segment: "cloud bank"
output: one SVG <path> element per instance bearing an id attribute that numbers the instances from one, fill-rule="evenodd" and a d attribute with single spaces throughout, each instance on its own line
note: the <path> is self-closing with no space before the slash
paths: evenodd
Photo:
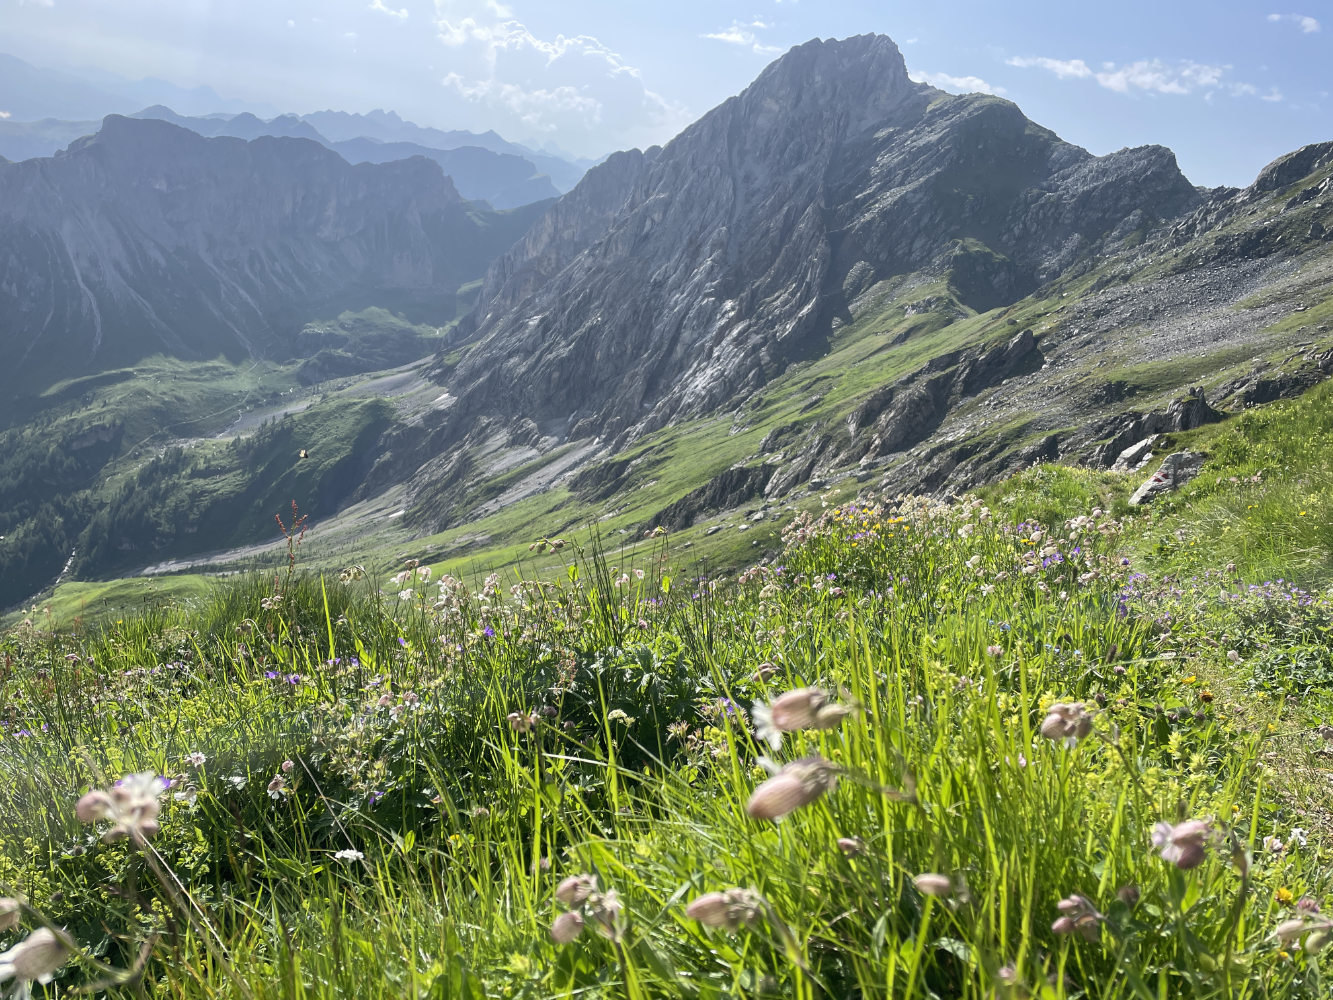
<path id="1" fill-rule="evenodd" d="M 1141 93 L 1180 95 L 1201 93 L 1208 99 L 1220 91 L 1237 97 L 1257 94 L 1257 89 L 1252 84 L 1225 79 L 1232 67 L 1228 65 L 1214 65 L 1187 60 L 1171 66 L 1158 59 L 1142 60 L 1120 66 L 1112 62 L 1103 63 L 1100 70 L 1094 70 L 1082 59 L 1057 59 L 1045 57 L 1025 56 L 1008 58 L 1006 64 L 1019 68 L 1037 68 L 1047 70 L 1060 79 L 1093 79 L 1102 87 L 1122 94 Z M 1281 95 L 1274 89 L 1263 100 L 1281 100 Z"/>
<path id="2" fill-rule="evenodd" d="M 923 82 L 950 93 L 981 93 L 1001 96 L 1006 93 L 1005 88 L 992 85 L 980 77 L 974 76 L 955 76 L 945 73 L 934 73 L 915 70 L 908 70 L 909 78 L 919 83 Z"/>

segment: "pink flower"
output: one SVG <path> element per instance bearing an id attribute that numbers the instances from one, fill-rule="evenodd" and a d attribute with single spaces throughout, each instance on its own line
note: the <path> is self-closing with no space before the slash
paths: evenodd
<path id="1" fill-rule="evenodd" d="M 1208 821 L 1196 819 L 1175 825 L 1161 821 L 1152 828 L 1152 844 L 1159 850 L 1163 860 L 1175 864 L 1178 869 L 1189 870 L 1199 866 L 1205 860 L 1207 841 L 1211 838 L 1212 828 Z"/>

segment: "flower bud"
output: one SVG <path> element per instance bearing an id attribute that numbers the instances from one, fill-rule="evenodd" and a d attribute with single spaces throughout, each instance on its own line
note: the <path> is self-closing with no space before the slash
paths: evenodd
<path id="1" fill-rule="evenodd" d="M 922 873 L 913 878 L 913 882 L 918 891 L 927 896 L 932 896 L 940 898 L 947 898 L 952 893 L 952 881 L 946 876 L 935 873 Z"/>
<path id="2" fill-rule="evenodd" d="M 1127 906 L 1131 908 L 1137 905 L 1141 894 L 1139 888 L 1135 885 L 1128 885 L 1121 888 L 1117 893 L 1118 899 Z"/>
<path id="3" fill-rule="evenodd" d="M 8 931 L 18 925 L 21 914 L 21 905 L 19 900 L 9 897 L 2 897 L 0 901 L 0 932 Z"/>
<path id="4" fill-rule="evenodd" d="M 556 944 L 567 944 L 578 938 L 584 927 L 584 919 L 581 914 L 575 911 L 571 911 L 562 914 L 554 921 L 549 934 Z"/>
<path id="5" fill-rule="evenodd" d="M 1302 918 L 1294 918 L 1281 922 L 1274 930 L 1274 935 L 1281 944 L 1286 945 L 1296 941 L 1306 929 L 1306 921 Z"/>
<path id="6" fill-rule="evenodd" d="M 567 906 L 577 906 L 584 902 L 590 894 L 596 890 L 597 884 L 597 879 L 595 875 L 582 874 L 568 877 L 559 884 L 555 892 L 556 898 Z"/>

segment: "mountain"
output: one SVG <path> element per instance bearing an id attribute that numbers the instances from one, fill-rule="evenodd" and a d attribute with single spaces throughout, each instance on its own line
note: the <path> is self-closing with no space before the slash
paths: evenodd
<path id="1" fill-rule="evenodd" d="M 411 142 L 431 149 L 449 150 L 464 146 L 480 147 L 496 153 L 520 156 L 533 162 L 541 172 L 550 176 L 558 192 L 563 193 L 573 188 L 586 171 L 586 166 L 570 162 L 564 157 L 505 140 L 492 130 L 482 133 L 459 130 L 446 131 L 417 125 L 403 120 L 396 113 L 376 110 L 364 115 L 329 110 L 305 115 L 302 119 L 332 141 L 337 142 L 364 137 L 386 142 Z"/>
<path id="2" fill-rule="evenodd" d="M 211 118 L 196 118 L 177 115 L 169 108 L 155 106 L 143 110 L 132 117 L 165 120 L 208 136 L 223 135 L 251 139 L 266 135 L 308 138 L 336 151 L 351 163 L 381 163 L 422 155 L 438 162 L 453 181 L 461 196 L 469 200 L 486 200 L 495 209 L 514 208 L 544 199 L 558 197 L 560 193 L 530 160 L 508 153 L 500 153 L 476 146 L 455 146 L 447 149 L 426 147 L 412 142 L 384 141 L 364 136 L 334 142 L 317 131 L 313 124 L 294 115 L 283 115 L 266 122 L 248 114 Z M 329 123 L 340 125 L 344 119 L 363 117 L 327 114 Z"/>
<path id="3" fill-rule="evenodd" d="M 153 78 L 134 80 L 102 71 L 65 72 L 36 67 L 14 56 L 0 53 L 0 112 L 7 112 L 11 121 L 31 122 L 47 118 L 78 121 L 99 120 L 108 114 L 127 114 L 147 104 L 163 103 L 194 113 L 223 112 L 272 112 L 267 105 L 221 98 L 211 87 L 186 88 Z"/>
<path id="4" fill-rule="evenodd" d="M 99 119 L 110 113 L 127 114 L 139 106 L 133 99 L 118 95 L 74 75 L 53 70 L 37 68 L 11 55 L 0 53 L 0 111 L 7 112 L 11 121 L 34 121 L 46 118 L 81 120 Z"/>
<path id="5" fill-rule="evenodd" d="M 27 313 L 0 315 L 0 329 L 32 330 L 62 307 L 74 328 L 92 322 L 77 304 L 111 275 L 165 272 L 183 339 L 215 326 L 212 267 L 273 307 L 267 361 L 191 360 L 232 334 L 87 377 L 86 345 L 45 337 L 8 350 L 19 391 L 42 392 L 33 417 L 0 433 L 0 600 L 18 601 L 66 571 L 80 579 L 136 570 L 241 569 L 264 565 L 271 514 L 292 499 L 316 519 L 301 555 L 311 566 L 336 570 L 354 561 L 384 569 L 412 556 L 465 572 L 527 560 L 531 540 L 591 524 L 625 545 L 660 526 L 716 571 L 777 555 L 779 524 L 835 488 L 954 494 L 1045 460 L 1086 466 L 1088 489 L 1189 444 L 1193 430 L 1250 406 L 1297 394 L 1333 372 L 1333 142 L 1315 144 L 1278 159 L 1246 189 L 1195 189 L 1166 148 L 1147 146 L 1095 157 L 1027 119 L 1014 104 L 989 95 L 949 95 L 910 80 L 891 40 L 866 36 L 799 45 L 665 146 L 613 154 L 557 201 L 510 213 L 463 213 L 493 237 L 449 302 L 468 313 L 451 327 L 421 322 L 436 314 L 412 304 L 423 288 L 384 287 L 389 250 L 410 265 L 434 254 L 422 200 L 444 174 L 427 158 L 353 167 L 307 139 L 179 139 L 192 149 L 251 150 L 198 158 L 187 183 L 160 170 L 172 157 L 134 135 L 134 170 L 110 173 L 90 150 L 109 139 L 80 140 L 63 158 L 0 166 L 0 205 L 42 205 L 44 243 L 22 244 L 2 228 L 0 303 L 29 302 Z M 158 229 L 185 225 L 211 190 L 236 213 L 193 242 L 120 237 L 142 218 Z M 136 287 L 99 294 L 99 310 L 138 310 L 115 339 L 163 350 Z M 265 229 L 312 202 L 330 207 L 339 235 L 293 223 L 275 237 Z M 253 165 L 300 152 L 301 196 Z M 100 269 L 51 264 L 97 235 Z M 330 277 L 350 293 L 315 309 Z M 19 175 L 36 180 L 28 195 L 3 186 Z M 35 297 L 51 275 L 61 287 L 47 301 Z M 344 258 L 325 265 L 332 240 Z"/>
<path id="6" fill-rule="evenodd" d="M 463 197 L 473 200 L 485 200 L 497 209 L 515 208 L 538 201 L 560 197 L 560 193 L 546 174 L 537 173 L 534 164 L 522 157 L 471 146 L 462 146 L 447 150 L 432 149 L 408 142 L 379 142 L 363 137 L 327 144 L 351 163 L 381 163 L 413 156 L 423 156 L 435 160 L 452 179 Z"/>
<path id="7" fill-rule="evenodd" d="M 22 121 L 0 120 L 0 154 L 13 162 L 38 157 L 47 157 L 67 147 L 77 139 L 97 132 L 101 126 L 101 120 L 87 121 L 68 121 L 51 118 L 47 118 L 37 121 Z"/>
<path id="8" fill-rule="evenodd" d="M 353 165 L 314 141 L 290 138 L 207 138 L 164 122 L 108 116 L 97 134 L 77 141 L 62 155 L 0 165 L 0 279 L 0 349 L 6 358 L 0 389 L 9 406 L 59 379 L 127 364 L 158 352 L 182 358 L 290 357 L 290 338 L 314 316 L 377 305 L 399 310 L 416 321 L 444 325 L 456 317 L 456 293 L 528 225 L 530 215 L 499 216 L 467 208 L 437 163 L 422 156 L 390 163 Z"/>
<path id="9" fill-rule="evenodd" d="M 677 419 L 709 412 L 757 391 L 788 363 L 820 353 L 856 294 L 877 282 L 934 267 L 950 271 L 964 305 L 979 311 L 1010 303 L 1061 274 L 1078 256 L 1153 220 L 1177 216 L 1201 200 L 1167 148 L 1146 147 L 1095 157 L 1031 122 L 1010 102 L 982 95 L 950 96 L 909 80 L 901 55 L 888 37 L 864 36 L 838 43 L 808 42 L 768 67 L 748 90 L 706 115 L 663 148 L 616 155 L 595 169 L 487 273 L 477 307 L 457 331 L 476 345 L 446 379 L 458 423 L 493 406 L 540 422 L 565 420 L 572 436 L 600 436 L 622 445 Z M 532 385 L 562 387 L 534 397 Z"/>

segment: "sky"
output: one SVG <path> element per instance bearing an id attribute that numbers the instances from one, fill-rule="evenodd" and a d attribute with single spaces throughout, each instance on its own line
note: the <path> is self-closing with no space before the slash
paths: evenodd
<path id="1" fill-rule="evenodd" d="M 1305 143 L 1333 139 L 1333 0 L 1275 0 L 1271 3 L 1120 0 L 1095 4 L 953 0 L 949 4 L 876 0 L 467 0 L 0 0 L 0 50 L 47 68 L 165 79 L 182 87 L 210 86 L 225 98 L 266 103 L 286 112 L 388 109 L 422 125 L 496 132 L 513 141 L 555 144 L 582 157 L 662 142 L 748 84 L 772 59 L 803 41 L 873 32 L 887 34 L 900 45 L 912 76 L 953 92 L 984 91 L 1015 101 L 1030 118 L 1099 155 L 1126 146 L 1160 143 L 1174 148 L 1184 171 L 1195 184 L 1245 186 L 1266 162 Z"/>

